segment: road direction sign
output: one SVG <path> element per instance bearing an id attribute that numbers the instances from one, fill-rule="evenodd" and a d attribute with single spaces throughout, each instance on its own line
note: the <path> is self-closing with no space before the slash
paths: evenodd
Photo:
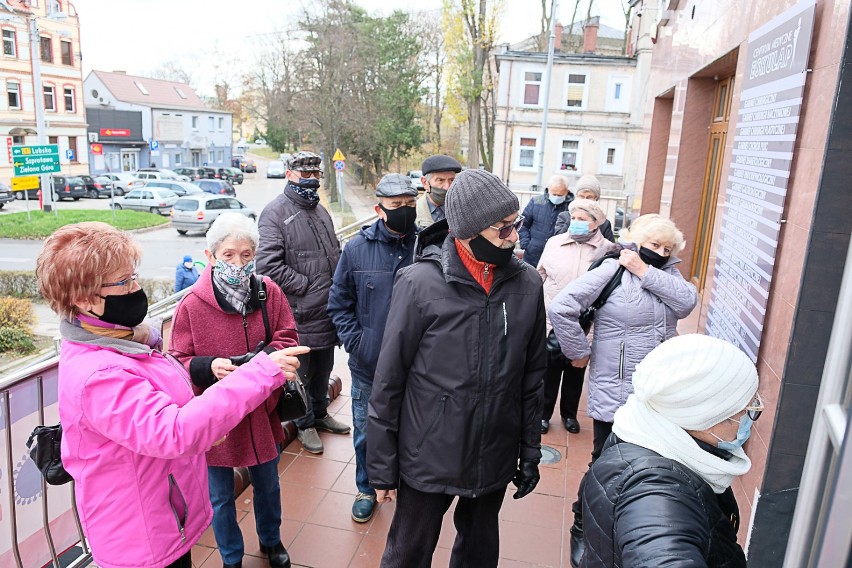
<path id="1" fill-rule="evenodd" d="M 333 156 L 333 161 L 345 161 L 345 157 L 342 153 L 339 148 L 338 148 Z"/>
<path id="2" fill-rule="evenodd" d="M 18 191 L 39 188 L 39 180 L 38 176 L 21 176 L 17 177 L 12 177 L 12 191 Z"/>
<path id="3" fill-rule="evenodd" d="M 338 160 L 334 162 L 334 169 L 338 171 L 340 171 L 344 170 L 345 166 L 345 162 L 342 160 Z"/>
<path id="4" fill-rule="evenodd" d="M 24 146 L 13 146 L 12 150 L 12 154 L 15 176 L 47 174 L 61 171 L 60 169 L 58 145 L 52 144 L 48 145 Z"/>

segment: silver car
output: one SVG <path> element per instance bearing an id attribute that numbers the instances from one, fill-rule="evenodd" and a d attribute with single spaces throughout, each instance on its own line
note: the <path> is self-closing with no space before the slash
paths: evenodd
<path id="1" fill-rule="evenodd" d="M 149 180 L 145 186 L 147 188 L 159 188 L 168 189 L 180 197 L 182 197 L 188 194 L 203 193 L 200 187 L 192 183 L 172 180 Z"/>
<path id="2" fill-rule="evenodd" d="M 139 179 L 131 174 L 122 172 L 118 173 L 113 173 L 109 172 L 100 175 L 109 179 L 114 183 L 116 196 L 121 196 L 128 193 L 134 189 L 139 188 L 145 185 L 145 181 Z"/>
<path id="3" fill-rule="evenodd" d="M 281 178 L 285 177 L 286 168 L 285 167 L 285 163 L 282 161 L 270 161 L 267 166 L 266 177 L 269 178 Z"/>
<path id="4" fill-rule="evenodd" d="M 172 208 L 171 217 L 171 224 L 180 235 L 184 235 L 189 231 L 197 231 L 206 232 L 215 219 L 223 213 L 240 213 L 256 221 L 255 212 L 233 197 L 206 193 L 188 195 L 177 200 Z"/>
<path id="5" fill-rule="evenodd" d="M 167 215 L 171 211 L 172 207 L 178 199 L 178 195 L 167 189 L 142 187 L 144 188 L 134 190 L 122 197 L 116 198 L 114 205 L 115 209 L 126 209 L 144 211 L 148 211 L 156 214 Z"/>

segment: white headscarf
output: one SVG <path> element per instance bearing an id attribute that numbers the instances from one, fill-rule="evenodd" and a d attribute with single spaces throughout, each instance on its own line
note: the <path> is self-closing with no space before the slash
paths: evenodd
<path id="1" fill-rule="evenodd" d="M 752 463 L 740 447 L 726 460 L 701 449 L 686 430 L 700 431 L 705 430 L 740 412 L 751 402 L 758 388 L 758 376 L 753 363 L 743 352 L 728 342 L 703 335 L 691 334 L 676 337 L 663 343 L 650 352 L 637 367 L 632 377 L 634 392 L 614 416 L 613 432 L 624 441 L 649 449 L 663 456 L 681 463 L 703 478 L 719 494 L 731 485 L 733 477 L 747 473 Z"/>

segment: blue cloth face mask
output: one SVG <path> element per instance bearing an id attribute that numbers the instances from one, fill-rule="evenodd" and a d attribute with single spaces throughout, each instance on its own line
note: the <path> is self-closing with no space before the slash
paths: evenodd
<path id="1" fill-rule="evenodd" d="M 585 235 L 589 233 L 590 222 L 586 221 L 572 219 L 570 222 L 568 231 L 571 236 L 580 236 Z"/>
<path id="2" fill-rule="evenodd" d="M 549 195 L 548 198 L 552 204 L 557 205 L 557 206 L 565 202 L 567 196 L 561 196 Z"/>
<path id="3" fill-rule="evenodd" d="M 729 441 L 723 440 L 714 434 L 710 433 L 720 441 L 716 444 L 718 448 L 729 452 L 733 452 L 743 446 L 750 436 L 752 430 L 753 420 L 745 413 L 741 419 L 740 419 L 736 437 L 733 441 Z"/>

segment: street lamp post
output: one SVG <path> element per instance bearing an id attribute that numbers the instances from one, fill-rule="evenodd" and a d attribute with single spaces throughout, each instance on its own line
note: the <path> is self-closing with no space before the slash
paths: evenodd
<path id="1" fill-rule="evenodd" d="M 44 93 L 41 75 L 39 47 L 40 37 L 36 17 L 28 17 L 28 22 L 30 37 L 31 58 L 33 85 L 33 94 L 35 109 L 35 118 L 38 144 L 43 145 L 47 143 L 45 116 Z M 53 194 L 49 174 L 39 174 L 44 211 L 49 212 L 53 210 L 52 200 Z"/>
<path id="2" fill-rule="evenodd" d="M 558 0 L 553 0 L 551 10 L 551 21 L 547 62 L 544 80 L 543 111 L 539 151 L 539 160 L 536 181 L 536 189 L 540 190 L 542 184 L 544 164 L 545 144 L 545 138 L 547 131 L 547 125 L 549 109 L 549 101 L 554 55 L 555 33 L 555 27 L 558 16 Z"/>

